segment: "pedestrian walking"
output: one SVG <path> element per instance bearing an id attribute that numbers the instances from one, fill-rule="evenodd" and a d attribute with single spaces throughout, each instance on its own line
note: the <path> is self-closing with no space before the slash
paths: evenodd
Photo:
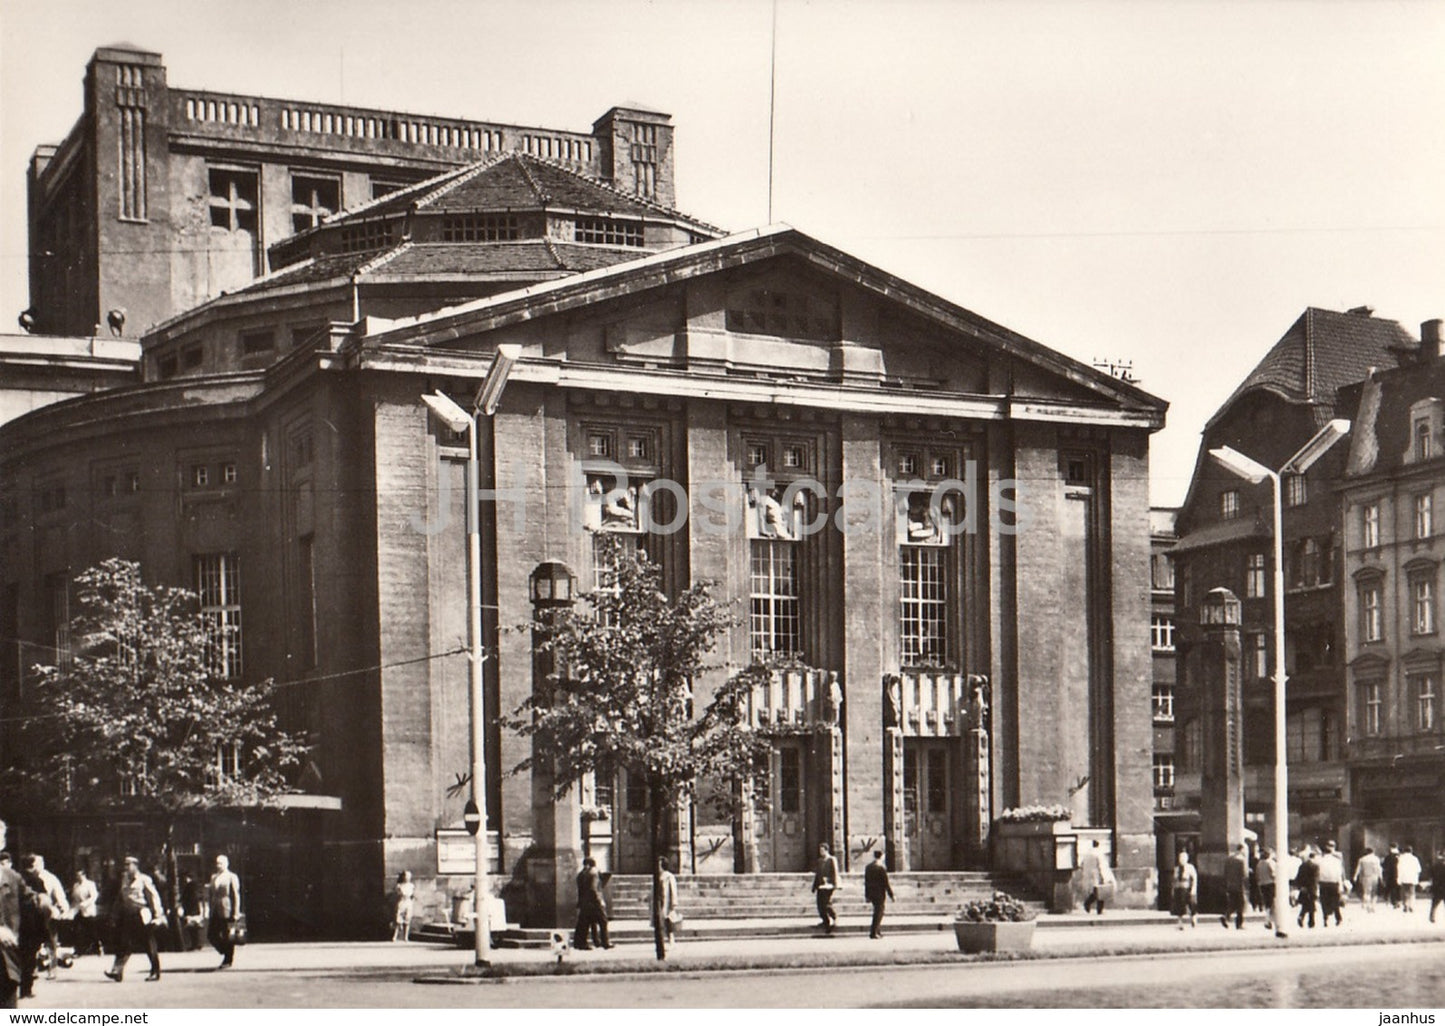
<path id="1" fill-rule="evenodd" d="M 1303 852 L 1304 856 L 1295 881 L 1298 888 L 1298 901 L 1299 911 L 1297 925 L 1304 928 L 1307 919 L 1309 929 L 1316 926 L 1316 914 L 1319 891 L 1319 874 L 1320 868 L 1314 848 L 1306 847 Z"/>
<path id="2" fill-rule="evenodd" d="M 1318 883 L 1322 926 L 1328 928 L 1331 916 L 1337 925 L 1342 925 L 1342 889 L 1345 883 L 1345 874 L 1342 857 L 1338 850 L 1335 841 L 1326 841 L 1325 851 L 1318 861 L 1319 869 Z"/>
<path id="3" fill-rule="evenodd" d="M 671 872 L 669 860 L 665 857 L 660 857 L 657 864 L 658 873 L 653 892 L 652 915 L 654 922 L 660 924 L 665 945 L 673 942 L 683 921 L 683 916 L 678 904 L 678 894 L 676 876 Z"/>
<path id="4" fill-rule="evenodd" d="M 22 977 L 20 954 L 20 943 L 22 906 L 27 899 L 27 887 L 21 876 L 10 866 L 8 853 L 3 850 L 7 842 L 8 825 L 0 819 L 0 1009 L 17 1009 Z"/>
<path id="5" fill-rule="evenodd" d="M 882 850 L 875 850 L 873 854 L 874 861 L 864 868 L 864 897 L 872 906 L 872 916 L 869 935 L 870 939 L 878 939 L 882 937 L 881 926 L 887 901 L 894 897 Z"/>
<path id="6" fill-rule="evenodd" d="M 48 955 L 46 974 L 48 980 L 56 980 L 59 957 L 59 923 L 70 916 L 70 907 L 65 888 L 59 878 L 47 870 L 42 856 L 33 852 L 27 858 L 27 872 L 36 881 L 31 885 L 44 894 L 43 943 Z"/>
<path id="7" fill-rule="evenodd" d="M 1284 855 L 1276 873 L 1276 885 L 1289 887 L 1289 899 L 1288 904 L 1292 907 L 1298 906 L 1298 889 L 1297 880 L 1299 870 L 1303 862 L 1297 849 L 1288 852 Z"/>
<path id="8" fill-rule="evenodd" d="M 1400 854 L 1397 866 L 1397 880 L 1402 912 L 1409 913 L 1414 912 L 1414 899 L 1416 890 L 1421 878 L 1422 866 L 1411 845 L 1406 844 Z"/>
<path id="9" fill-rule="evenodd" d="M 393 898 L 393 929 L 392 942 L 409 942 L 409 930 L 414 909 L 415 887 L 410 871 L 403 870 L 398 876 L 394 887 Z"/>
<path id="10" fill-rule="evenodd" d="M 135 950 L 144 949 L 148 957 L 151 971 L 145 979 L 150 983 L 161 979 L 161 965 L 157 950 L 155 930 L 164 924 L 165 920 L 161 898 L 151 877 L 141 872 L 138 857 L 126 856 L 113 916 L 116 921 L 118 946 L 113 966 L 104 973 L 109 978 L 121 983 L 128 959 Z"/>
<path id="11" fill-rule="evenodd" d="M 1398 875 L 1398 866 L 1400 851 L 1398 844 L 1392 843 L 1382 864 L 1382 882 L 1386 898 L 1390 903 L 1392 908 L 1400 908 L 1400 893 Z"/>
<path id="12" fill-rule="evenodd" d="M 1429 913 L 1429 922 L 1435 923 L 1437 908 L 1445 901 L 1445 847 L 1441 847 L 1436 852 L 1430 868 L 1431 888 L 1431 903 Z"/>
<path id="13" fill-rule="evenodd" d="M 215 871 L 208 885 L 209 905 L 208 939 L 222 957 L 218 970 L 232 967 L 236 943 L 235 926 L 241 915 L 240 885 L 238 876 L 230 870 L 228 856 L 217 855 L 214 864 Z"/>
<path id="14" fill-rule="evenodd" d="M 1273 852 L 1267 848 L 1262 848 L 1254 873 L 1266 917 L 1265 929 L 1274 929 L 1273 908 L 1276 890 L 1276 880 L 1278 872 L 1278 864 Z"/>
<path id="15" fill-rule="evenodd" d="M 79 868 L 75 872 L 70 894 L 73 915 L 75 950 L 77 956 L 92 953 L 104 955 L 98 927 L 99 907 L 99 890 L 84 868 Z"/>
<path id="16" fill-rule="evenodd" d="M 1183 931 L 1186 914 L 1191 927 L 1197 925 L 1197 904 L 1198 876 L 1196 868 L 1191 864 L 1187 851 L 1179 851 L 1172 876 L 1171 905 L 1172 912 L 1178 919 L 1178 929 Z"/>
<path id="17" fill-rule="evenodd" d="M 1372 914 L 1376 911 L 1376 905 L 1382 882 L 1382 867 L 1380 858 L 1375 853 L 1372 847 L 1366 847 L 1356 865 L 1356 869 L 1353 879 L 1354 885 L 1366 912 Z"/>
<path id="18" fill-rule="evenodd" d="M 829 846 L 825 843 L 819 846 L 818 861 L 811 889 L 816 895 L 816 904 L 822 927 L 830 935 L 834 932 L 837 916 L 832 904 L 835 892 L 838 886 L 838 866 L 836 860 L 831 854 Z"/>
<path id="19" fill-rule="evenodd" d="M 608 919 L 601 887 L 601 876 L 594 857 L 588 856 L 583 860 L 583 866 L 576 879 L 578 911 L 572 946 L 579 950 L 588 950 L 595 944 L 605 948 L 611 948 Z"/>
<path id="20" fill-rule="evenodd" d="M 1236 929 L 1243 929 L 1245 901 L 1249 883 L 1249 873 L 1248 850 L 1244 843 L 1240 843 L 1235 850 L 1226 860 L 1224 868 L 1224 879 L 1226 906 L 1225 913 L 1220 916 L 1221 925 L 1228 929 L 1230 914 L 1234 916 Z"/>

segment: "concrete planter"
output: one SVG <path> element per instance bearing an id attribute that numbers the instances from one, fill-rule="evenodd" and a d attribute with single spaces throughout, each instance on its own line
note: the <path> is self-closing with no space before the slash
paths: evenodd
<path id="1" fill-rule="evenodd" d="M 1002 837 L 1030 837 L 1073 833 L 1075 830 L 1069 820 L 1051 820 L 1049 821 L 1035 821 L 1019 822 L 999 821 L 995 822 L 995 833 Z"/>
<path id="2" fill-rule="evenodd" d="M 1026 950 L 1030 948 L 1035 925 L 1035 920 L 1018 922 L 954 922 L 954 930 L 959 950 L 964 953 L 973 953 Z"/>

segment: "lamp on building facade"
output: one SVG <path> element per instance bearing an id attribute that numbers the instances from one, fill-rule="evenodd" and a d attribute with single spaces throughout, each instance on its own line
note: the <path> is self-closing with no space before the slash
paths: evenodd
<path id="1" fill-rule="evenodd" d="M 534 605 L 542 609 L 570 605 L 575 599 L 575 577 L 564 563 L 554 561 L 550 561 L 540 565 L 533 571 L 530 582 L 531 598 Z"/>
<path id="2" fill-rule="evenodd" d="M 1269 479 L 1272 486 L 1273 594 L 1274 632 L 1275 777 L 1275 857 L 1277 866 L 1284 866 L 1288 851 L 1286 732 L 1285 641 L 1281 474 L 1303 474 L 1350 430 L 1350 420 L 1336 419 L 1325 425 L 1276 472 L 1226 445 L 1209 451 L 1211 457 L 1232 473 L 1256 485 Z M 1288 886 L 1277 886 L 1272 917 L 1278 937 L 1286 936 L 1285 924 L 1289 917 Z"/>

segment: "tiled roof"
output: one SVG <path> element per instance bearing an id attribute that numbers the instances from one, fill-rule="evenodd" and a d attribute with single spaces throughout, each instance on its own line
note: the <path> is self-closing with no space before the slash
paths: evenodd
<path id="1" fill-rule="evenodd" d="M 363 218 L 367 219 L 404 212 L 412 207 L 432 212 L 458 212 L 578 209 L 628 216 L 663 216 L 687 222 L 707 231 L 721 233 L 719 229 L 666 206 L 626 192 L 561 164 L 522 153 L 512 152 L 447 173 L 387 195 L 372 202 L 332 215 L 324 224 L 332 226 Z"/>
<path id="2" fill-rule="evenodd" d="M 442 276 L 464 278 L 476 275 L 519 273 L 548 278 L 561 274 L 591 270 L 637 259 L 646 252 L 635 248 L 562 243 L 544 239 L 492 243 L 401 243 L 387 250 L 319 257 L 285 268 L 232 293 L 254 295 L 280 288 L 349 278 L 355 273 L 363 282 L 373 276 L 384 278 Z"/>
<path id="3" fill-rule="evenodd" d="M 1414 350 L 1418 343 L 1398 322 L 1371 317 L 1366 308 L 1344 313 L 1309 307 L 1272 348 L 1209 421 L 1212 425 L 1242 396 L 1258 389 L 1271 392 L 1290 402 L 1333 409 L 1337 389 L 1364 378 L 1371 367 L 1395 367 L 1398 350 Z"/>

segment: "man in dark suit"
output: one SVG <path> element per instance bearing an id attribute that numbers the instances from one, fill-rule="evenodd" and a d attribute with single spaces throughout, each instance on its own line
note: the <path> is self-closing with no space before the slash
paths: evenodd
<path id="1" fill-rule="evenodd" d="M 819 856 L 812 887 L 817 899 L 817 910 L 823 927 L 828 934 L 832 934 L 837 923 L 837 915 L 832 906 L 833 898 L 838 885 L 838 866 L 827 844 L 820 844 L 819 849 Z"/>
<path id="2" fill-rule="evenodd" d="M 573 947 L 579 950 L 588 950 L 594 942 L 604 948 L 611 948 L 608 920 L 601 888 L 601 876 L 594 857 L 589 856 L 584 859 L 583 866 L 576 879 L 578 906 L 577 924 L 574 932 Z"/>
<path id="3" fill-rule="evenodd" d="M 874 861 L 864 868 L 864 897 L 872 905 L 873 911 L 869 936 L 872 940 L 882 938 L 881 927 L 886 901 L 894 898 L 888 872 L 884 862 L 884 853 L 881 849 L 873 852 Z"/>
<path id="4" fill-rule="evenodd" d="M 21 977 L 19 941 L 22 896 L 26 886 L 18 874 L 7 864 L 0 866 L 0 1009 L 16 1009 Z M 0 851 L 5 848 L 8 828 L 4 821 L 0 819 Z"/>

